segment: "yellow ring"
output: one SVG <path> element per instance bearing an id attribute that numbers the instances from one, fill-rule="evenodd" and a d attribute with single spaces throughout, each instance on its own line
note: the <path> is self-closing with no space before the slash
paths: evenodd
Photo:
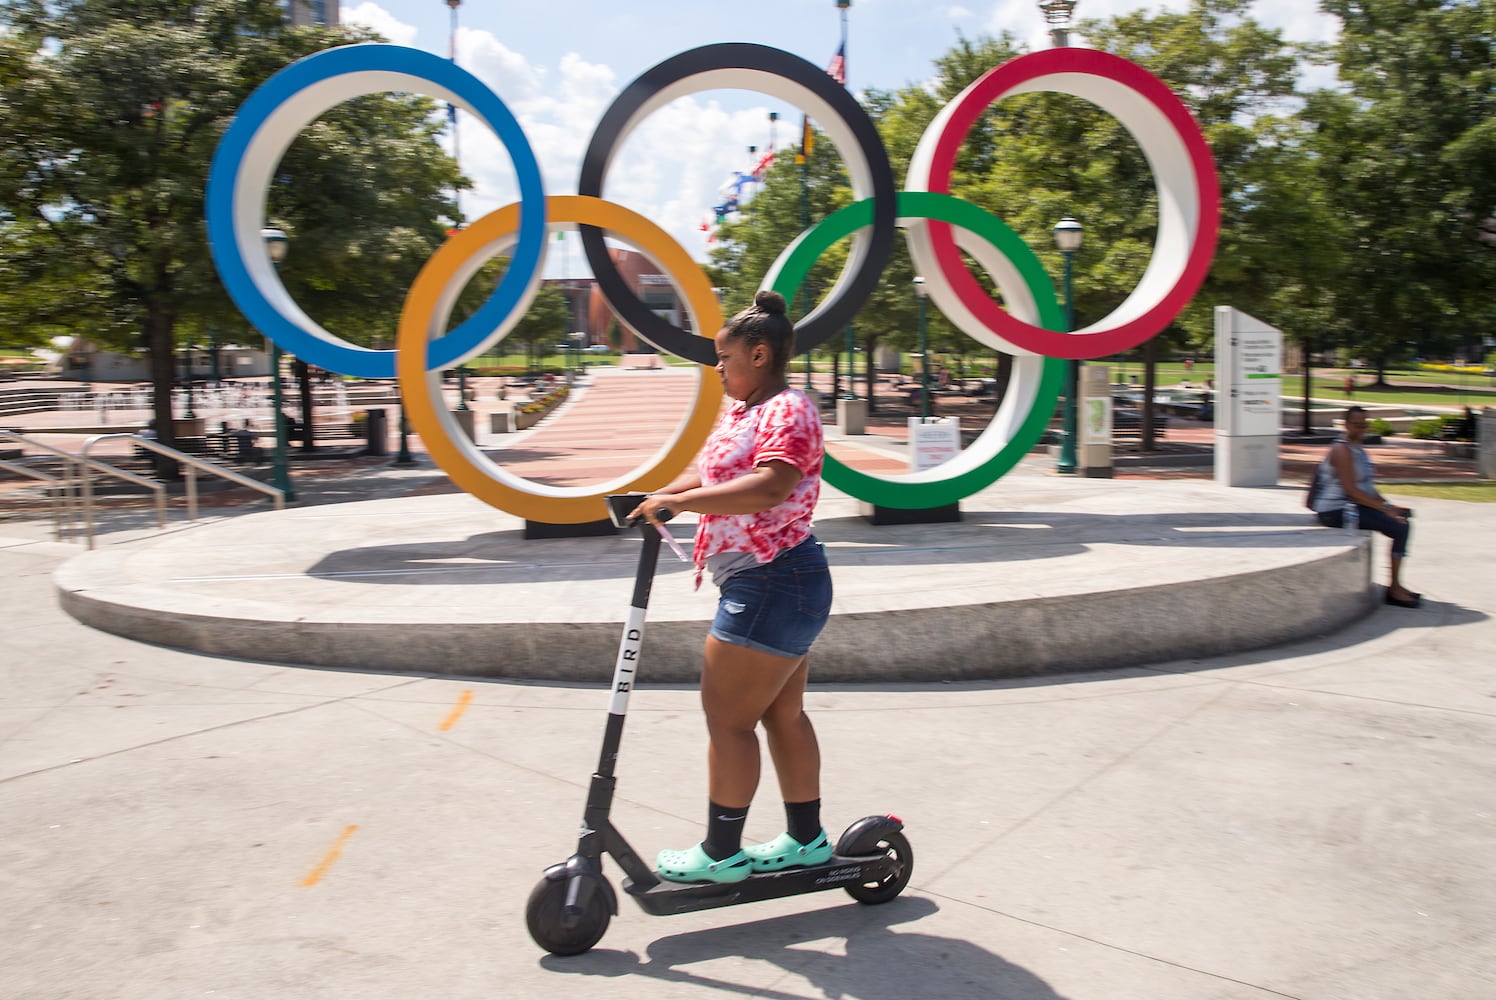
<path id="1" fill-rule="evenodd" d="M 532 521 L 560 524 L 584 523 L 608 518 L 604 497 L 611 493 L 653 490 L 665 485 L 688 466 L 704 444 L 720 410 L 723 393 L 720 382 L 701 369 L 693 408 L 674 436 L 642 473 L 635 470 L 598 487 L 549 487 L 512 475 L 490 460 L 467 438 L 441 399 L 441 371 L 427 372 L 428 343 L 444 332 L 452 300 L 473 271 L 473 260 L 486 261 L 518 231 L 519 204 L 512 204 L 488 214 L 451 236 L 421 269 L 403 304 L 397 336 L 396 370 L 408 419 L 435 461 L 458 486 L 492 506 Z M 586 196 L 551 196 L 546 201 L 548 231 L 571 228 L 576 224 L 594 225 L 632 243 L 674 280 L 697 330 L 715 333 L 722 325 L 721 309 L 708 277 L 675 240 L 649 220 L 614 203 Z M 497 332 L 500 340 L 522 313 L 518 313 Z"/>

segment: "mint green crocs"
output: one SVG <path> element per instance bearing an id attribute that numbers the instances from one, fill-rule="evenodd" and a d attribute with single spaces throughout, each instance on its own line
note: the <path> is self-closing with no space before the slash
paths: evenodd
<path id="1" fill-rule="evenodd" d="M 720 861 L 713 861 L 699 843 L 686 851 L 663 850 L 658 853 L 656 866 L 658 874 L 664 879 L 681 882 L 709 882 L 722 884 L 735 883 L 747 878 L 753 869 L 747 854 L 741 850 L 729 857 Z"/>
<path id="2" fill-rule="evenodd" d="M 785 832 L 774 840 L 745 848 L 745 852 L 750 860 L 752 871 L 756 873 L 771 872 L 794 867 L 805 867 L 823 864 L 831 859 L 833 851 L 823 828 L 809 844 L 802 844 Z"/>

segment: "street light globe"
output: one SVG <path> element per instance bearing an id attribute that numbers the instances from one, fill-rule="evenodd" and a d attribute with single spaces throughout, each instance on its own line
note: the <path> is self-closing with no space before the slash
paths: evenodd
<path id="1" fill-rule="evenodd" d="M 852 0 L 836 0 L 836 7 L 840 10 L 846 10 L 852 6 Z"/>
<path id="2" fill-rule="evenodd" d="M 925 279 L 921 276 L 917 276 L 913 278 L 914 288 L 916 296 L 922 299 L 926 297 L 927 293 L 925 286 Z"/>
<path id="3" fill-rule="evenodd" d="M 1039 0 L 1038 5 L 1049 24 L 1062 26 L 1068 25 L 1078 0 Z"/>
<path id="4" fill-rule="evenodd" d="M 1065 215 L 1053 228 L 1053 234 L 1055 245 L 1060 252 L 1065 254 L 1077 252 L 1082 244 L 1084 236 L 1084 226 L 1072 217 Z"/>
<path id="5" fill-rule="evenodd" d="M 266 228 L 261 230 L 261 236 L 266 245 L 267 252 L 273 264 L 280 264 L 285 258 L 288 251 L 288 238 L 286 233 L 280 229 Z"/>

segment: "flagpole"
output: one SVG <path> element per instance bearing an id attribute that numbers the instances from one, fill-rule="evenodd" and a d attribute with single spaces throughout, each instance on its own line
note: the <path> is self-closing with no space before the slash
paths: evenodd
<path id="1" fill-rule="evenodd" d="M 853 323 L 849 320 L 846 327 L 844 348 L 846 353 L 847 385 L 843 398 L 856 400 L 855 381 L 855 339 Z M 841 36 L 841 47 L 840 47 L 842 82 L 849 90 L 847 68 L 848 12 L 853 0 L 836 0 L 840 16 Z"/>
<path id="2" fill-rule="evenodd" d="M 456 39 L 458 27 L 458 10 L 462 0 L 445 0 L 450 10 L 449 53 L 449 58 L 455 67 L 457 60 Z M 457 117 L 454 103 L 449 103 L 449 116 L 452 135 L 452 151 L 453 159 L 460 171 L 460 162 Z M 458 215 L 457 224 L 461 226 L 460 188 L 454 188 L 454 203 Z"/>

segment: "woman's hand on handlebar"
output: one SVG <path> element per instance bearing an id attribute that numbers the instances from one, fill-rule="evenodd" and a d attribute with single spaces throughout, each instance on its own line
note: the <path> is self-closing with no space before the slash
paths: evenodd
<path id="1" fill-rule="evenodd" d="M 672 503 L 673 495 L 667 494 L 652 494 L 644 499 L 629 515 L 631 521 L 642 517 L 649 523 L 659 525 L 673 518 L 679 509 L 679 504 Z"/>

